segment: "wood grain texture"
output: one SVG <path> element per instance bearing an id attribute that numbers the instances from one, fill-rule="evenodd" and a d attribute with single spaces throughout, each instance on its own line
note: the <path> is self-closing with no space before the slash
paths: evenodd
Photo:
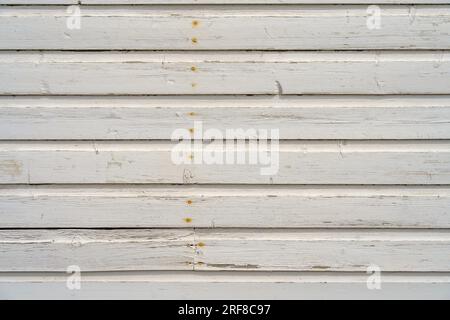
<path id="1" fill-rule="evenodd" d="M 8 231 L 0 231 L 0 271 L 66 271 L 69 266 L 76 265 L 86 271 L 142 270 L 192 270 L 192 259 L 194 250 L 191 246 L 194 240 L 193 232 L 180 230 L 129 230 L 125 231 L 117 230 L 36 230 L 19 231 L 12 230 Z"/>
<path id="2" fill-rule="evenodd" d="M 261 6 L 164 7 L 132 6 L 115 7 L 91 6 L 81 7 L 81 29 L 69 29 L 66 24 L 71 13 L 67 13 L 66 7 L 8 7 L 0 11 L 0 49 L 91 50 L 244 50 L 316 50 L 359 49 L 450 49 L 450 6 L 380 6 L 380 29 L 368 28 L 367 5 L 358 6 L 288 6 Z"/>
<path id="3" fill-rule="evenodd" d="M 191 151 L 183 149 L 181 155 L 188 161 L 200 160 L 203 156 L 202 151 L 215 154 L 216 159 L 222 159 L 223 164 L 179 164 L 172 161 L 172 155 L 179 153 L 174 148 L 178 143 L 149 141 L 120 143 L 116 142 L 0 142 L 0 183 L 8 184 L 85 183 L 165 183 L 188 184 L 204 183 L 255 184 L 450 184 L 450 146 L 448 140 L 437 141 L 321 141 L 287 142 L 280 143 L 278 150 L 273 146 L 262 143 L 257 147 L 253 144 L 234 144 L 234 150 L 243 154 L 246 159 L 245 163 L 227 162 L 226 156 L 237 154 L 231 150 L 231 143 L 225 152 L 221 144 L 208 144 L 193 146 Z M 248 160 L 250 151 L 264 161 L 257 164 L 250 164 Z M 273 169 L 273 175 L 265 175 L 262 169 Z M 269 153 L 270 159 L 263 159 L 259 156 Z"/>
<path id="4" fill-rule="evenodd" d="M 284 186 L 276 187 L 210 186 L 198 187 L 153 186 L 149 187 L 127 186 L 80 186 L 16 186 L 0 186 L 0 228 L 201 228 L 393 228 L 450 228 L 450 187 L 332 187 L 326 186 L 318 187 Z"/>
<path id="5" fill-rule="evenodd" d="M 279 130 L 280 139 L 450 139 L 450 96 L 429 95 L 424 96 L 285 96 L 281 98 L 261 97 L 191 96 L 169 97 L 17 97 L 0 97 L 0 140 L 84 140 L 89 139 L 106 140 L 171 139 L 172 132 L 179 128 L 191 128 L 195 121 L 202 121 L 204 131 L 211 129 L 225 130 L 233 128 Z"/>
<path id="6" fill-rule="evenodd" d="M 123 4 L 127 5 L 132 4 L 196 4 L 202 4 L 449 4 L 450 0 L 1 0 L 0 4 L 54 4 L 100 4 L 104 5 L 111 4 Z"/>
<path id="7" fill-rule="evenodd" d="M 378 265 L 383 271 L 438 272 L 448 272 L 450 268 L 450 256 L 444 253 L 450 250 L 450 234 L 448 230 L 401 231 L 345 230 L 338 231 L 272 230 L 236 230 L 232 229 L 218 230 L 199 229 L 194 231 L 170 230 L 150 230 L 146 229 L 134 230 L 92 230 L 0 230 L 0 272 L 27 271 L 66 271 L 68 266 L 77 265 L 84 271 L 180 270 L 225 270 L 332 271 L 354 271 L 365 272 L 370 265 Z"/>
<path id="8" fill-rule="evenodd" d="M 337 94 L 450 94 L 450 53 L 443 51 L 394 52 L 390 51 L 376 52 L 284 52 L 280 53 L 234 52 L 193 52 L 161 53 L 137 52 L 133 53 L 105 52 L 76 53 L 68 52 L 39 53 L 35 52 L 14 52 L 2 51 L 0 55 L 0 94 L 8 95 L 31 94 L 78 94 L 82 95 L 159 94 Z"/>
<path id="9" fill-rule="evenodd" d="M 437 231 L 370 231 L 339 231 L 329 232 L 296 230 L 298 231 L 267 231 L 257 230 L 237 231 L 231 230 L 215 231 L 202 229 L 196 231 L 195 236 L 197 247 L 195 265 L 196 270 L 282 270 L 315 271 L 365 271 L 369 265 L 377 265 L 382 271 L 449 271 L 450 265 L 450 255 L 442 254 L 450 251 L 450 235 L 449 230 Z"/>
<path id="10" fill-rule="evenodd" d="M 450 299 L 450 277 L 448 273 L 381 273 L 382 286 L 380 290 L 367 290 L 368 275 L 364 273 L 294 272 L 232 272 L 163 272 L 153 271 L 151 272 L 133 272 L 83 273 L 81 279 L 81 290 L 67 290 L 67 274 L 55 273 L 0 273 L 0 299 L 64 299 L 122 299 L 159 299 L 202 300 L 221 299 L 246 300 L 259 299 L 263 300 L 332 299 L 340 300 L 345 299 L 406 299 L 422 300 L 433 299 Z"/>

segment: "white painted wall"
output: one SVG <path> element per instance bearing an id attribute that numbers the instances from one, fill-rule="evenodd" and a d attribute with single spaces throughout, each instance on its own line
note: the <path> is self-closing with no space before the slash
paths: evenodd
<path id="1" fill-rule="evenodd" d="M 0 299 L 76 299 L 91 298 L 162 299 L 382 299 L 450 299 L 450 0 L 378 0 L 381 28 L 367 28 L 369 0 L 180 0 L 174 1 L 152 0 L 1 0 L 0 5 Z M 195 122 L 202 122 L 205 129 L 279 129 L 279 172 L 273 176 L 262 176 L 258 165 L 175 165 L 170 158 L 175 142 L 170 141 L 174 129 L 186 129 L 196 137 Z M 81 290 L 69 290 L 66 285 L 68 266 L 79 266 L 82 272 Z M 67 29 L 68 6 L 81 3 L 81 29 Z M 381 290 L 368 290 L 368 266 L 381 269 Z M 242 147 L 247 154 L 253 150 L 250 144 Z M 206 140 L 196 146 L 212 147 Z"/>

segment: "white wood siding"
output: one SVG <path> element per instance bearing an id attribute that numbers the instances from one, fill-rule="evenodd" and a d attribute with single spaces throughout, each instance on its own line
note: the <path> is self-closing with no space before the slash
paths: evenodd
<path id="1" fill-rule="evenodd" d="M 225 299 L 346 299 L 450 299 L 450 0 L 172 0 L 0 0 L 0 298 Z M 197 141 L 203 138 L 194 123 L 201 122 L 204 129 L 279 130 L 280 140 L 266 146 L 254 136 L 236 146 L 247 155 L 257 147 L 265 154 L 279 146 L 279 171 L 271 176 L 260 175 L 264 165 L 236 164 L 217 165 L 193 164 L 177 165 L 170 159 L 176 142 L 170 140 L 175 129 L 186 129 Z M 82 290 L 67 290 L 67 267 L 75 265 L 82 269 Z M 224 155 L 222 147 L 205 139 L 184 155 L 188 160 L 197 161 L 200 146 Z M 381 268 L 382 290 L 368 290 L 367 282 L 369 266 Z M 80 6 L 81 29 L 67 29 L 68 5 Z M 380 28 L 368 28 L 369 6 L 375 4 L 380 10 Z"/>
<path id="2" fill-rule="evenodd" d="M 0 231 L 1 240 L 0 245 L 0 271 L 66 271 L 68 265 L 77 265 L 85 271 L 174 270 L 227 270 L 332 271 L 364 271 L 375 261 L 384 271 L 429 271 L 440 272 L 447 271 L 450 263 L 450 255 L 443 254 L 450 244 L 450 231 L 345 231 L 298 230 L 294 231 L 276 230 L 213 230 L 201 229 L 193 231 L 175 230 L 110 230 L 91 230 L 70 230 Z M 401 259 L 393 259 L 392 255 L 401 256 Z"/>
<path id="3" fill-rule="evenodd" d="M 124 227 L 133 228 L 240 228 L 375 228 L 379 229 L 420 228 L 450 228 L 448 212 L 450 205 L 450 188 L 445 187 L 353 186 L 328 187 L 324 186 L 278 186 L 266 187 L 244 186 L 168 186 L 90 185 L 63 185 L 59 186 L 0 186 L 0 228 L 106 228 Z"/>
<path id="4" fill-rule="evenodd" d="M 67 30 L 66 25 L 68 14 L 65 7 L 10 7 L 0 11 L 0 49 L 96 49 L 205 50 L 238 50 L 242 49 L 265 50 L 300 50 L 373 49 L 450 49 L 450 8 L 446 6 L 380 6 L 382 26 L 380 29 L 367 29 L 367 6 L 289 6 L 256 7 L 252 6 L 221 6 L 193 8 L 147 7 L 135 7 L 110 8 L 90 6 L 81 10 L 82 29 Z"/>

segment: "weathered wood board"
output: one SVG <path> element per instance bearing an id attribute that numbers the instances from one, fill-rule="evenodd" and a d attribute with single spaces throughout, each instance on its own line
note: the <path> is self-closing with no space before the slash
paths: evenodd
<path id="1" fill-rule="evenodd" d="M 258 299 L 265 300 L 287 299 L 285 300 L 322 299 L 367 299 L 396 300 L 400 297 L 413 300 L 446 299 L 450 298 L 450 277 L 448 273 L 383 273 L 381 290 L 367 290 L 368 275 L 364 273 L 290 272 L 251 272 L 247 271 L 223 272 L 131 272 L 83 273 L 81 279 L 81 290 L 67 290 L 67 274 L 55 273 L 16 273 L 0 274 L 0 299 L 34 299 L 38 296 L 42 299 L 97 299 L 101 297 L 105 299 L 160 299 L 203 300 L 219 299 L 250 300 Z"/>
<path id="2" fill-rule="evenodd" d="M 272 230 L 249 229 L 245 230 L 226 229 L 222 230 L 213 230 L 201 229 L 193 231 L 173 230 L 150 230 L 146 229 L 134 230 L 0 230 L 0 272 L 27 271 L 66 271 L 69 266 L 76 265 L 84 271 L 183 270 L 243 270 L 314 271 L 354 271 L 365 272 L 370 265 L 377 265 L 382 271 L 439 272 L 450 272 L 450 255 L 442 254 L 450 250 L 450 232 L 446 230 L 401 231 L 345 230 L 338 231 Z"/>
<path id="3" fill-rule="evenodd" d="M 345 299 L 450 299 L 450 1 L 444 0 L 55 0 L 0 0 L 0 299 L 107 299 Z M 211 141 L 211 128 L 223 134 L 241 129 L 248 141 L 238 143 Z M 69 290 L 66 284 L 69 266 L 80 267 L 83 290 Z M 369 268 L 380 268 L 382 290 L 368 290 Z M 180 129 L 195 141 L 179 158 Z M 80 9 L 80 28 L 69 28 L 68 23 Z M 232 149 L 244 156 L 241 163 L 224 155 Z M 257 132 L 267 131 L 273 143 L 266 145 Z"/>
<path id="4" fill-rule="evenodd" d="M 319 230 L 309 231 L 300 230 L 294 231 L 280 231 L 247 230 L 243 231 L 227 230 L 220 231 L 201 229 L 195 232 L 197 247 L 195 266 L 197 270 L 266 270 L 329 271 L 366 271 L 369 266 L 375 265 L 384 271 L 449 271 L 450 265 L 450 255 L 444 254 L 450 252 L 450 234 L 449 230 L 403 231 L 370 231 L 345 230 L 332 232 Z"/>
<path id="5" fill-rule="evenodd" d="M 207 184 L 221 183 L 232 184 L 418 184 L 430 185 L 450 183 L 450 146 L 449 141 L 435 141 L 312 141 L 282 142 L 278 146 L 264 143 L 256 144 L 229 144 L 224 150 L 223 143 L 202 144 L 186 147 L 176 143 L 150 141 L 134 142 L 91 142 L 87 141 L 73 142 L 0 142 L 0 184 L 96 183 L 136 183 Z M 250 164 L 250 154 L 259 158 L 256 164 Z M 237 156 L 240 152 L 245 158 L 242 164 L 238 163 Z M 216 164 L 209 164 L 209 157 L 213 158 Z M 226 158 L 233 154 L 234 159 Z M 201 160 L 201 164 L 194 163 Z"/>
<path id="6" fill-rule="evenodd" d="M 0 187 L 0 228 L 439 228 L 450 228 L 450 187 L 394 187 L 304 186 L 281 187 L 205 186 L 190 187 L 160 186 L 144 187 L 121 185 L 115 187 L 101 185 L 93 186 L 80 185 L 76 186 L 6 186 Z"/>
<path id="7" fill-rule="evenodd" d="M 169 140 L 176 129 L 192 127 L 195 122 L 201 122 L 204 130 L 217 129 L 224 132 L 228 129 L 259 130 L 279 130 L 280 139 L 450 139 L 450 96 L 427 95 L 423 96 L 285 96 L 281 98 L 236 96 L 230 97 L 223 96 L 127 97 L 0 97 L 0 140 L 84 140 L 88 139 L 107 140 L 147 140 L 154 139 Z"/>

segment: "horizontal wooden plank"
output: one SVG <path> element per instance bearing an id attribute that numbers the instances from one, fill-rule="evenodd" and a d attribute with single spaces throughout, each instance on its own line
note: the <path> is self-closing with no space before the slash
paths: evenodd
<path id="1" fill-rule="evenodd" d="M 399 231 L 347 230 L 324 231 L 286 230 L 216 230 L 198 229 L 194 231 L 141 229 L 137 230 L 91 230 L 0 230 L 0 272 L 25 271 L 66 271 L 69 265 L 77 265 L 84 271 L 168 270 L 176 270 L 194 268 L 198 270 L 230 270 L 329 271 L 354 271 L 365 272 L 370 265 L 377 265 L 384 272 L 398 272 L 402 271 L 419 272 L 450 272 L 450 255 L 442 254 L 450 249 L 450 230 Z"/>
<path id="2" fill-rule="evenodd" d="M 450 250 L 450 234 L 449 230 L 433 232 L 426 231 L 397 231 L 393 232 L 385 231 L 337 231 L 333 232 L 303 231 L 268 231 L 256 230 L 242 231 L 224 230 L 219 232 L 205 229 L 196 230 L 197 253 L 194 267 L 198 270 L 292 270 L 307 271 L 311 270 L 322 271 L 365 271 L 369 265 L 377 265 L 382 271 L 449 271 L 450 265 L 450 255 L 441 254 Z"/>
<path id="3" fill-rule="evenodd" d="M 56 52 L 50 53 L 1 51 L 0 56 L 0 94 L 8 95 L 31 94 L 78 94 L 82 95 L 97 94 L 236 94 L 437 94 L 450 94 L 450 53 L 445 51 L 395 52 L 388 51 L 378 52 L 243 52 L 192 52 L 158 53 L 140 52 L 129 53 L 81 52 Z"/>
<path id="4" fill-rule="evenodd" d="M 201 300 L 222 299 L 245 300 L 258 299 L 264 300 L 283 299 L 289 300 L 308 299 L 396 299 L 450 299 L 450 277 L 448 273 L 382 273 L 381 278 L 381 290 L 369 290 L 367 286 L 368 275 L 364 273 L 290 272 L 232 272 L 163 272 L 154 271 L 150 272 L 135 272 L 81 273 L 81 290 L 69 290 L 67 286 L 67 274 L 55 273 L 0 273 L 0 299 L 7 299 L 69 299 L 159 299 Z"/>
<path id="5" fill-rule="evenodd" d="M 280 139 L 450 139 L 450 97 L 438 95 L 422 96 L 283 96 L 281 100 L 268 97 L 244 97 L 209 96 L 195 97 L 186 96 L 166 97 L 11 97 L 6 96 L 0 97 L 0 140 L 94 140 L 155 139 L 168 140 L 176 129 L 193 127 L 195 121 L 201 121 L 204 131 L 211 129 L 224 130 L 234 128 L 241 128 L 245 130 L 279 129 Z"/>
<path id="6" fill-rule="evenodd" d="M 16 186 L 0 186 L 0 228 L 193 228 L 207 228 L 211 227 L 226 228 L 376 228 L 450 228 L 450 187 L 444 187 L 319 187 L 284 186 L 276 187 L 202 186 L 192 187 L 178 187 L 98 186 L 85 185 L 81 186 Z"/>
<path id="7" fill-rule="evenodd" d="M 191 145 L 187 147 L 174 142 L 143 141 L 139 142 L 57 142 L 0 142 L 0 183 L 7 184 L 86 183 L 164 183 L 187 184 L 203 183 L 254 184 L 443 184 L 450 184 L 450 145 L 447 140 L 437 141 L 325 141 L 283 142 L 278 146 L 264 143 L 252 144 L 229 143 L 225 150 L 221 143 Z M 246 156 L 243 162 L 237 162 L 236 154 Z M 258 161 L 250 162 L 250 155 Z"/>
<path id="8" fill-rule="evenodd" d="M 67 13 L 66 7 L 5 7 L 0 13 L 0 49 L 95 50 L 223 50 L 310 50 L 365 49 L 450 49 L 450 6 L 380 6 L 380 28 L 368 28 L 367 6 L 246 6 L 180 7 L 145 7 L 127 6 L 117 7 L 89 6 L 81 7 L 80 29 L 69 29 L 66 24 L 71 13 Z"/>
<path id="9" fill-rule="evenodd" d="M 2 0 L 0 4 L 55 4 L 100 4 L 104 5 L 111 4 L 123 4 L 127 5 L 132 4 L 190 4 L 194 5 L 205 4 L 446 4 L 450 3 L 450 0 Z"/>
<path id="10" fill-rule="evenodd" d="M 105 230 L 48 230 L 0 231 L 0 271 L 66 271 L 69 266 L 76 265 L 85 271 L 153 270 L 192 270 L 192 261 L 194 250 L 191 246 L 194 240 L 192 231 L 174 230 L 115 230 L 111 231 Z"/>

